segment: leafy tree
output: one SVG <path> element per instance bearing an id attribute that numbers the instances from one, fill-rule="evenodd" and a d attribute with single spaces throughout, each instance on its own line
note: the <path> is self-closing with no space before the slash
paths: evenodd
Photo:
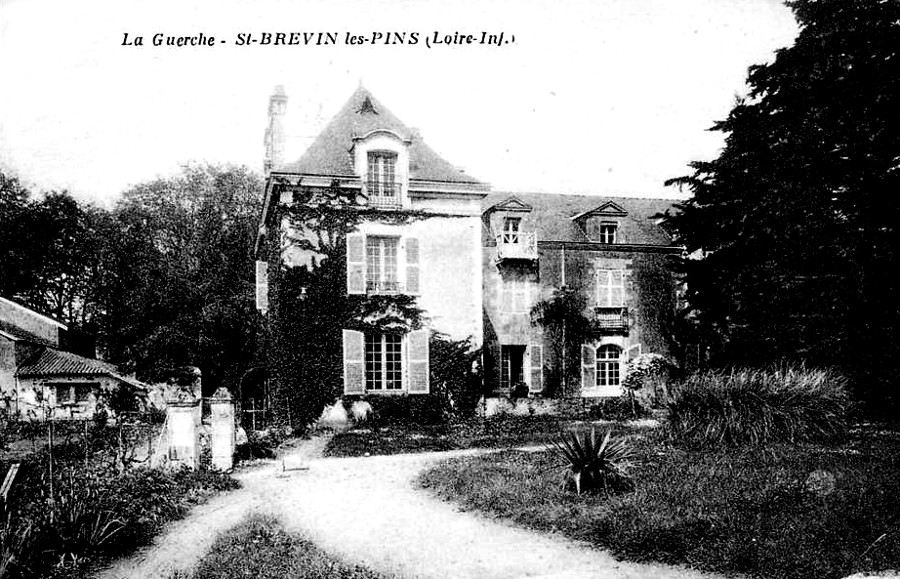
<path id="1" fill-rule="evenodd" d="M 104 266 L 102 248 L 112 223 L 108 213 L 96 207 L 79 203 L 66 192 L 50 192 L 37 199 L 32 199 L 29 191 L 20 185 L 16 179 L 0 174 L 0 266 L 3 274 L 0 283 L 0 293 L 38 311 L 49 315 L 71 326 L 91 329 L 98 310 L 98 290 Z"/>
<path id="2" fill-rule="evenodd" d="M 258 224 L 262 185 L 258 176 L 241 167 L 200 165 L 187 165 L 179 176 L 147 182 L 126 191 L 113 213 L 119 227 L 109 237 L 110 274 L 104 281 L 103 346 L 113 361 L 126 364 L 148 380 L 163 378 L 169 370 L 186 365 L 198 366 L 203 374 L 204 391 L 210 392 L 223 385 L 235 388 L 254 357 L 258 320 L 254 309 L 253 246 Z"/>
<path id="3" fill-rule="evenodd" d="M 790 3 L 801 29 L 793 46 L 779 50 L 772 63 L 749 68 L 749 96 L 738 100 L 728 117 L 712 127 L 726 135 L 726 146 L 715 161 L 692 163 L 694 173 L 669 182 L 687 186 L 694 194 L 670 220 L 692 257 L 681 262 L 687 283 L 687 298 L 699 324 L 718 337 L 712 346 L 714 363 L 766 364 L 775 360 L 798 359 L 816 364 L 838 366 L 855 376 L 860 395 L 887 394 L 884 378 L 896 375 L 900 344 L 895 338 L 900 318 L 897 307 L 898 231 L 895 220 L 900 208 L 900 125 L 897 114 L 900 104 L 900 2 L 872 0 L 798 0 Z"/>
<path id="4" fill-rule="evenodd" d="M 28 252 L 33 246 L 30 242 L 30 231 L 26 219 L 30 195 L 28 190 L 20 184 L 17 179 L 0 172 L 0 275 L 0 295 L 13 296 L 29 285 L 31 264 Z"/>
<path id="5" fill-rule="evenodd" d="M 553 366 L 550 370 L 546 391 L 550 396 L 556 393 L 566 396 L 577 392 L 580 387 L 581 373 L 581 345 L 592 340 L 597 326 L 584 313 L 587 306 L 587 299 L 583 293 L 566 287 L 555 290 L 550 298 L 537 303 L 531 310 L 532 324 L 542 327 L 553 351 Z M 557 387 L 563 390 L 557 392 Z"/>

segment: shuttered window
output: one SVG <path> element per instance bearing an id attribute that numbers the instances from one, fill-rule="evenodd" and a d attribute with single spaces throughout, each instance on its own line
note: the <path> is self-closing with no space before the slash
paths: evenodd
<path id="1" fill-rule="evenodd" d="M 393 333 L 376 333 L 366 334 L 351 330 L 343 330 L 344 394 L 354 394 L 399 392 L 405 389 L 411 394 L 423 394 L 429 392 L 430 385 L 429 372 L 429 332 L 425 330 L 412 331 L 405 335 Z"/>
<path id="2" fill-rule="evenodd" d="M 612 345 L 604 345 L 597 348 L 596 353 L 596 386 L 600 387 L 611 386 L 619 386 L 621 383 L 621 371 L 620 360 L 622 351 L 619 347 Z"/>
<path id="3" fill-rule="evenodd" d="M 398 238 L 392 237 L 368 236 L 366 240 L 366 289 L 370 292 L 399 292 L 398 275 Z"/>
<path id="4" fill-rule="evenodd" d="M 415 295 L 420 293 L 421 275 L 421 267 L 420 240 L 414 237 L 378 236 L 359 234 L 349 234 L 347 238 L 347 294 L 362 294 L 407 293 Z"/>
<path id="5" fill-rule="evenodd" d="M 402 349 L 402 336 L 398 334 L 366 334 L 365 339 L 365 386 L 367 391 L 402 390 L 403 380 Z"/>
<path id="6" fill-rule="evenodd" d="M 596 305 L 599 307 L 624 307 L 624 270 L 615 270 L 601 269 L 596 271 L 596 291 L 597 301 Z"/>

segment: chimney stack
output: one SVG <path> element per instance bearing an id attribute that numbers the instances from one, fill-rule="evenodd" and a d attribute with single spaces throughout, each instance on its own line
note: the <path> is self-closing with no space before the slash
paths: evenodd
<path id="1" fill-rule="evenodd" d="M 264 143 L 265 147 L 264 168 L 264 175 L 268 176 L 273 169 L 278 167 L 284 163 L 284 151 L 285 137 L 283 121 L 286 109 L 287 99 L 283 85 L 277 85 L 269 100 L 268 117 L 268 125 L 265 132 Z"/>

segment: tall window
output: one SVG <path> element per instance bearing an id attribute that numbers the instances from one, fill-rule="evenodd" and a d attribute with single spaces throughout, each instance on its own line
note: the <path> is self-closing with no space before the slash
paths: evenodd
<path id="1" fill-rule="evenodd" d="M 523 365 L 525 346 L 517 345 L 501 345 L 500 387 L 504 389 L 510 389 L 519 383 L 524 381 Z"/>
<path id="2" fill-rule="evenodd" d="M 365 334 L 365 376 L 366 390 L 380 391 L 387 390 L 402 390 L 402 336 L 395 334 Z"/>
<path id="3" fill-rule="evenodd" d="M 367 236 L 366 241 L 366 279 L 368 291 L 399 291 L 398 280 L 398 238 L 392 237 Z"/>
<path id="4" fill-rule="evenodd" d="M 504 224 L 502 238 L 503 243 L 515 244 L 519 243 L 521 218 L 516 218 L 508 217 L 504 219 Z"/>
<path id="5" fill-rule="evenodd" d="M 624 306 L 624 270 L 604 270 L 602 269 L 597 271 L 597 306 L 604 307 L 620 308 Z"/>
<path id="6" fill-rule="evenodd" d="M 370 196 L 391 197 L 396 196 L 395 183 L 396 183 L 395 174 L 397 155 L 396 153 L 379 151 L 379 152 L 368 152 L 368 166 L 367 185 Z"/>
<path id="7" fill-rule="evenodd" d="M 618 347 L 614 345 L 604 345 L 598 347 L 596 351 L 596 384 L 598 387 L 613 386 L 619 386 L 621 383 L 620 360 L 622 350 Z"/>

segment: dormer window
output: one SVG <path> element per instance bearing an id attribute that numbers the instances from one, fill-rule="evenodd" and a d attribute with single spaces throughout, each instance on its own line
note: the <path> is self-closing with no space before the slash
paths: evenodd
<path id="1" fill-rule="evenodd" d="M 604 221 L 596 217 L 587 218 L 587 225 L 586 232 L 589 239 L 600 243 L 609 244 L 615 244 L 617 241 L 617 232 L 618 226 L 616 222 L 612 221 Z"/>
<path id="2" fill-rule="evenodd" d="M 367 194 L 369 198 L 389 198 L 399 203 L 399 189 L 397 185 L 396 174 L 397 154 L 393 152 L 381 151 L 373 151 L 368 153 Z"/>
<path id="3" fill-rule="evenodd" d="M 599 234 L 598 241 L 601 243 L 612 244 L 616 244 L 617 228 L 617 224 L 613 222 L 601 222 L 599 229 Z"/>
<path id="4" fill-rule="evenodd" d="M 504 218 L 504 223 L 502 237 L 502 243 L 516 244 L 519 242 L 521 218 L 511 217 Z"/>

